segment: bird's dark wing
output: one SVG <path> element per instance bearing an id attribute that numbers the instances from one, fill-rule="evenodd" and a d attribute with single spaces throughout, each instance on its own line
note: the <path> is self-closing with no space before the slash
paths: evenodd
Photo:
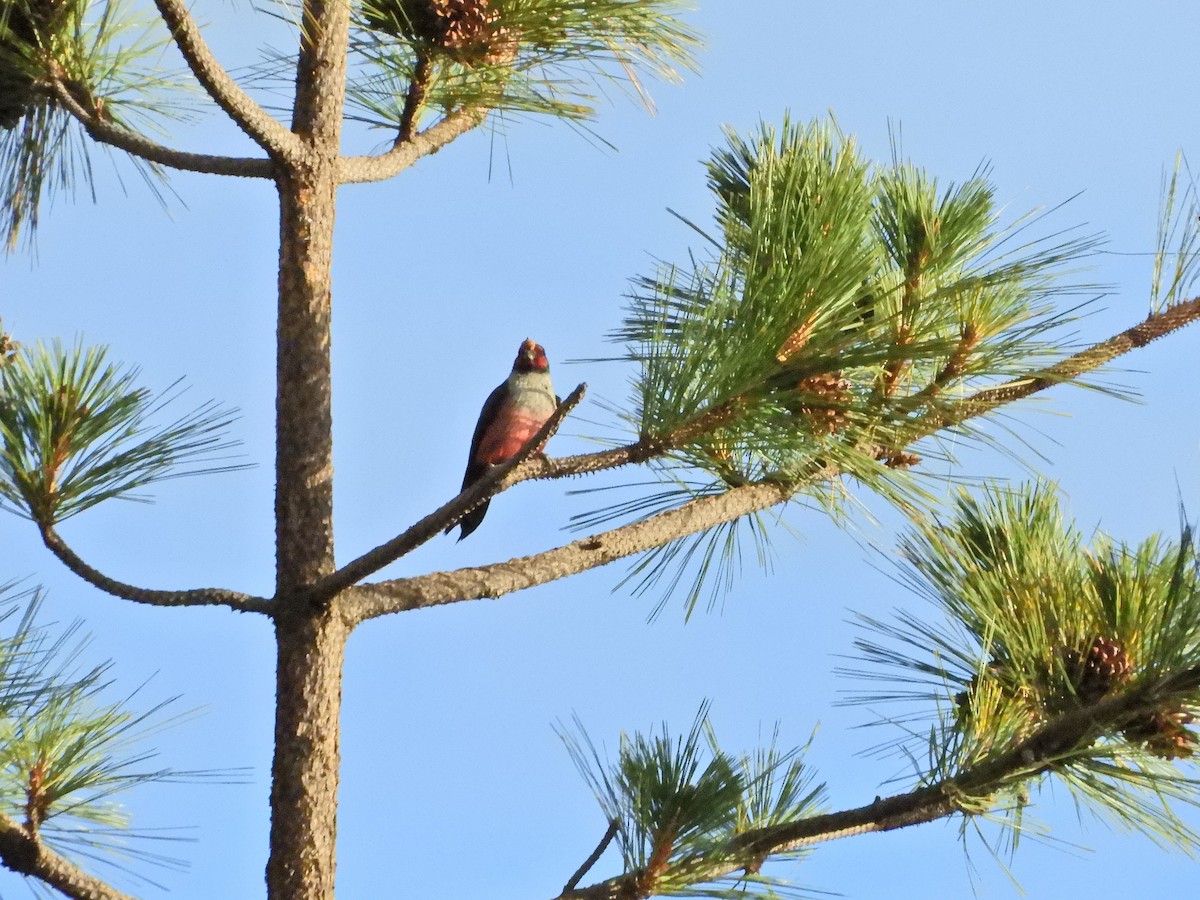
<path id="1" fill-rule="evenodd" d="M 488 397 L 483 406 L 472 438 L 466 470 L 462 485 L 464 490 L 485 473 L 488 465 L 477 462 L 477 452 L 489 425 L 495 419 L 504 400 L 507 385 L 506 381 L 495 388 Z"/>
<path id="2" fill-rule="evenodd" d="M 488 427 L 496 417 L 504 401 L 507 381 L 492 391 L 483 406 L 473 435 L 461 490 L 465 490 L 487 472 L 487 463 L 477 462 L 478 451 Z M 469 512 L 457 525 L 461 526 L 459 541 L 477 529 L 486 514 L 490 501 L 486 501 Z M 451 525 L 445 529 L 445 533 L 452 531 L 455 526 Z"/>

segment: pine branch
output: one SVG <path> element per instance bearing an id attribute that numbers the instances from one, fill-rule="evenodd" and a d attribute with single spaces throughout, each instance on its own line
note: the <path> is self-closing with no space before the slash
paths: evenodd
<path id="1" fill-rule="evenodd" d="M 580 384 L 558 407 L 550 418 L 517 454 L 503 464 L 494 467 L 485 476 L 438 509 L 423 518 L 398 536 L 366 553 L 313 586 L 306 598 L 311 602 L 326 600 L 405 555 L 459 522 L 468 513 L 507 488 L 523 480 L 515 471 L 544 445 L 557 431 L 566 417 L 582 401 L 587 384 Z"/>
<path id="2" fill-rule="evenodd" d="M 67 568 L 96 588 L 117 597 L 149 605 L 172 607 L 189 606 L 226 606 L 240 612 L 257 612 L 270 615 L 273 609 L 271 601 L 261 598 L 222 589 L 195 589 L 179 591 L 166 591 L 141 588 L 112 579 L 95 569 L 80 558 L 65 542 L 51 525 L 41 525 L 40 530 L 44 544 Z"/>
<path id="3" fill-rule="evenodd" d="M 983 415 L 1003 405 L 1026 397 L 1059 384 L 1070 382 L 1118 357 L 1148 344 L 1200 319 L 1200 296 L 1177 304 L 1162 312 L 1152 314 L 1139 323 L 1043 370 L 1000 386 L 982 390 L 954 404 L 950 413 L 944 411 L 918 420 L 920 430 L 906 436 L 911 443 L 946 426 Z M 674 438 L 659 442 L 643 439 L 636 442 L 596 453 L 531 461 L 521 474 L 523 478 L 542 480 L 571 477 L 648 461 L 678 447 Z M 875 453 L 877 458 L 886 459 L 896 456 L 900 450 L 881 450 Z M 685 438 L 694 439 L 698 436 L 689 431 Z"/>
<path id="4" fill-rule="evenodd" d="M 1117 731 L 1132 719 L 1158 708 L 1164 698 L 1195 690 L 1200 684 L 1200 666 L 1194 666 L 1169 676 L 1139 686 L 1125 693 L 1064 714 L 1000 754 L 941 781 L 907 793 L 878 799 L 864 806 L 743 832 L 735 838 L 712 867 L 688 870 L 690 884 L 698 884 L 743 871 L 747 861 L 863 833 L 888 831 L 938 820 L 961 812 L 969 814 L 979 811 L 979 799 L 991 796 L 1015 780 L 1036 776 L 1060 764 L 1069 764 L 1073 755 L 1085 750 L 1101 735 Z M 566 890 L 554 900 L 635 900 L 648 896 L 636 888 L 645 874 L 639 869 L 579 890 Z"/>
<path id="5" fill-rule="evenodd" d="M 607 829 L 597 846 L 566 883 L 563 890 L 563 894 L 568 894 L 575 889 L 582 879 L 601 857 L 615 838 L 620 828 L 620 819 L 615 818 L 610 821 Z"/>
<path id="6" fill-rule="evenodd" d="M 1076 379 L 1087 372 L 1095 369 L 1132 350 L 1140 348 L 1193 322 L 1200 319 L 1200 296 L 1174 305 L 1158 313 L 1153 313 L 1141 322 L 1103 342 L 1094 345 L 1042 371 L 1008 384 L 981 391 L 961 402 L 963 408 L 972 409 L 978 405 L 995 406 L 1026 397 L 1053 385 Z M 970 415 L 980 414 L 972 411 Z"/>
<path id="7" fill-rule="evenodd" d="M 239 177 L 274 178 L 274 165 L 269 158 L 244 158 L 194 153 L 168 147 L 121 126 L 104 117 L 100 111 L 88 108 L 79 102 L 64 82 L 56 80 L 53 85 L 56 101 L 83 125 L 88 134 L 96 141 L 109 145 L 152 163 L 184 171 Z"/>
<path id="8" fill-rule="evenodd" d="M 77 900 L 135 900 L 131 896 L 121 892 L 79 868 L 44 844 L 41 840 L 33 836 L 7 815 L 0 814 L 0 861 L 7 868 L 22 875 L 34 878 L 56 889 L 64 895 Z"/>
<path id="9" fill-rule="evenodd" d="M 721 494 L 694 499 L 674 509 L 534 555 L 488 566 L 459 569 L 353 588 L 350 613 L 355 622 L 397 612 L 483 598 L 493 598 L 586 571 L 785 502 L 802 489 L 843 475 L 837 467 L 826 465 L 788 484 L 772 480 L 757 481 L 731 489 Z M 954 418 L 927 416 L 905 438 L 906 446 L 947 427 L 993 411 L 1002 405 L 1079 376 L 1123 354 L 1182 327 L 1200 317 L 1200 297 L 1170 308 L 1029 378 L 978 393 L 956 405 Z M 642 461 L 664 453 L 670 446 L 641 441 L 621 448 L 556 460 L 530 460 L 511 481 L 566 477 Z M 910 461 L 902 448 L 866 448 L 878 459 L 904 465 Z"/>
<path id="10" fill-rule="evenodd" d="M 182 0 L 155 0 L 158 9 L 190 69 L 207 93 L 248 136 L 273 157 L 296 158 L 301 151 L 301 144 L 297 137 L 244 92 L 217 60 L 203 39 L 200 29 Z"/>
<path id="11" fill-rule="evenodd" d="M 586 571 L 784 502 L 794 493 L 795 487 L 773 482 L 761 482 L 738 487 L 721 494 L 697 499 L 645 520 L 600 533 L 545 552 L 487 566 L 466 568 L 356 587 L 349 592 L 351 618 L 357 622 L 390 613 L 483 598 L 493 598 Z"/>
<path id="12" fill-rule="evenodd" d="M 403 132 L 391 149 L 381 155 L 344 157 L 339 158 L 339 183 L 363 183 L 383 181 L 391 178 L 413 165 L 418 159 L 437 152 L 452 141 L 481 124 L 486 118 L 488 110 L 476 107 L 466 107 L 455 110 L 423 131 L 408 139 L 403 139 Z"/>
<path id="13" fill-rule="evenodd" d="M 412 142 L 416 125 L 423 107 L 432 72 L 431 58 L 427 52 L 418 52 L 414 74 L 407 93 L 399 127 L 397 143 Z"/>

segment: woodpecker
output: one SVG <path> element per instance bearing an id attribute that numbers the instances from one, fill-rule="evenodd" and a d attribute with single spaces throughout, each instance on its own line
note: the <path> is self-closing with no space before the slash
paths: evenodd
<path id="1" fill-rule="evenodd" d="M 497 465 L 511 458 L 539 431 L 556 409 L 559 401 L 552 388 L 548 362 L 542 346 L 527 338 L 521 345 L 510 376 L 490 394 L 481 411 L 472 439 L 467 466 L 462 485 L 464 491 L 486 474 L 490 466 Z M 461 521 L 460 542 L 482 523 L 490 501 L 485 501 L 466 515 Z M 454 528 L 451 524 L 446 533 Z"/>

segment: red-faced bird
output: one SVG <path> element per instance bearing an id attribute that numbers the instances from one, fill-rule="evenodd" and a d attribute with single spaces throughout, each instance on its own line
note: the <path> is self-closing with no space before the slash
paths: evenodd
<path id="1" fill-rule="evenodd" d="M 544 348 L 529 338 L 521 344 L 510 376 L 490 394 L 481 411 L 473 436 L 462 489 L 466 489 L 486 474 L 490 467 L 504 462 L 512 457 L 540 430 L 556 409 L 559 401 L 553 390 Z M 479 527 L 490 503 L 486 501 L 466 515 L 461 521 L 460 541 Z M 453 525 L 446 529 L 446 533 L 453 529 Z"/>

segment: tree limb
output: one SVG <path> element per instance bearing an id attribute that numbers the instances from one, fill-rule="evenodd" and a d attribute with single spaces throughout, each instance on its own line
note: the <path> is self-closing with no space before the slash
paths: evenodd
<path id="1" fill-rule="evenodd" d="M 356 622 L 396 612 L 482 598 L 493 598 L 579 573 L 768 508 L 791 498 L 802 488 L 838 477 L 843 472 L 829 465 L 789 484 L 774 480 L 760 481 L 689 501 L 680 507 L 541 553 L 483 567 L 465 568 L 352 588 L 349 613 Z M 1079 376 L 1200 318 L 1200 297 L 1151 315 L 1139 324 L 1035 374 L 1006 385 L 980 391 L 953 406 L 951 413 L 941 412 L 920 418 L 903 438 L 907 446 L 947 426 L 990 412 L 999 406 Z M 556 460 L 530 460 L 511 480 L 555 478 L 610 468 L 650 458 L 665 449 L 644 441 L 607 451 Z M 882 459 L 897 455 L 903 448 L 876 448 L 870 452 Z"/>
<path id="2" fill-rule="evenodd" d="M 615 818 L 610 821 L 607 829 L 597 846 L 566 883 L 563 890 L 563 894 L 568 894 L 576 888 L 582 879 L 601 857 L 618 833 L 620 826 L 620 819 Z"/>
<path id="3" fill-rule="evenodd" d="M 1140 348 L 1193 322 L 1200 319 L 1200 296 L 1171 306 L 1160 312 L 1150 314 L 1146 319 L 1102 342 L 1098 343 L 1039 372 L 1003 385 L 980 391 L 954 405 L 968 411 L 968 417 L 979 415 L 991 408 L 1025 397 L 1055 385 L 1073 380 L 1089 371 L 1093 370 L 1132 350 Z"/>
<path id="4" fill-rule="evenodd" d="M 312 602 L 327 599 L 383 568 L 459 522 L 462 518 L 486 500 L 524 479 L 513 473 L 554 435 L 566 417 L 580 402 L 586 390 L 586 384 L 580 384 L 559 406 L 543 426 L 512 458 L 490 470 L 485 476 L 438 509 L 426 516 L 396 537 L 361 556 L 317 583 L 306 593 L 306 599 Z"/>
<path id="5" fill-rule="evenodd" d="M 1116 732 L 1134 717 L 1157 708 L 1168 698 L 1193 691 L 1200 685 L 1200 666 L 1194 666 L 1171 676 L 1144 683 L 1126 692 L 1061 715 L 1000 754 L 931 785 L 854 808 L 747 831 L 734 838 L 726 850 L 718 853 L 711 867 L 689 869 L 690 883 L 701 883 L 737 873 L 771 855 L 863 833 L 888 831 L 941 819 L 960 812 L 969 813 L 979 808 L 978 801 L 994 794 L 1016 779 L 1036 776 L 1061 764 L 1066 764 L 1104 735 Z M 626 900 L 648 896 L 636 889 L 644 873 L 638 869 L 579 890 L 564 890 L 556 900 Z"/>
<path id="6" fill-rule="evenodd" d="M 192 606 L 226 606 L 240 612 L 257 612 L 270 615 L 274 609 L 270 600 L 223 589 L 196 589 L 177 591 L 152 590 L 141 588 L 112 579 L 87 564 L 66 544 L 52 526 L 38 524 L 45 546 L 70 570 L 93 586 L 114 596 L 144 604 L 169 607 Z"/>
<path id="7" fill-rule="evenodd" d="M 273 178 L 275 164 L 268 158 L 239 158 L 195 153 L 177 150 L 160 144 L 141 134 L 120 126 L 81 104 L 62 81 L 57 79 L 52 83 L 56 102 L 81 123 L 89 135 L 97 141 L 119 149 L 152 163 L 176 169 L 207 174 L 260 178 Z"/>
<path id="8" fill-rule="evenodd" d="M 1024 398 L 1053 386 L 1071 381 L 1092 370 L 1200 319 L 1200 296 L 1174 305 L 1111 337 L 1029 376 L 994 387 L 981 390 L 955 403 L 948 410 L 943 409 L 914 420 L 917 427 L 904 438 L 911 443 L 949 425 L 982 415 L 1001 405 Z M 519 473 L 523 479 L 554 479 L 580 475 L 647 461 L 673 448 L 672 441 L 654 443 L 645 439 L 605 451 L 568 457 L 533 460 Z"/>
<path id="9" fill-rule="evenodd" d="M 413 165 L 420 158 L 437 152 L 458 137 L 481 124 L 486 117 L 488 110 L 469 107 L 455 110 L 423 131 L 406 140 L 402 134 L 388 151 L 380 155 L 343 157 L 339 158 L 339 183 L 363 183 L 387 180 Z"/>
<path id="10" fill-rule="evenodd" d="M 428 51 L 418 50 L 415 70 L 407 93 L 399 127 L 397 143 L 411 142 L 414 136 L 416 125 L 423 106 L 431 75 L 432 65 Z"/>
<path id="11" fill-rule="evenodd" d="M 5 867 L 19 874 L 34 878 L 56 889 L 66 896 L 78 900 L 135 900 L 131 896 L 121 892 L 79 868 L 33 836 L 7 815 L 0 814 L 0 859 Z"/>
<path id="12" fill-rule="evenodd" d="M 271 156 L 285 158 L 298 156 L 301 151 L 301 142 L 291 131 L 267 112 L 243 90 L 216 59 L 204 40 L 200 29 L 182 0 L 155 0 L 159 11 L 194 76 L 217 104 L 244 132 Z"/>
<path id="13" fill-rule="evenodd" d="M 690 501 L 677 508 L 541 553 L 483 567 L 466 568 L 350 588 L 348 612 L 356 622 L 396 612 L 482 598 L 496 598 L 512 592 L 573 575 L 767 508 L 789 499 L 797 488 L 775 482 L 758 482 Z"/>

